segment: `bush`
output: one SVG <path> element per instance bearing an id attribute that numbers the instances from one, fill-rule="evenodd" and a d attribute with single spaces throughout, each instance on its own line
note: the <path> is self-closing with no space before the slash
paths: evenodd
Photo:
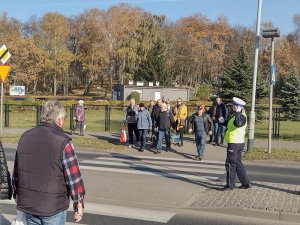
<path id="1" fill-rule="evenodd" d="M 135 91 L 132 92 L 132 93 L 128 95 L 126 99 L 129 100 L 132 98 L 135 99 L 136 102 L 139 102 L 140 100 L 140 93 Z"/>

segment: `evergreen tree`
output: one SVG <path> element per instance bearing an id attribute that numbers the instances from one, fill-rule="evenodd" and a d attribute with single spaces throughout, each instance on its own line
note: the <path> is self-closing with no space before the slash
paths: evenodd
<path id="1" fill-rule="evenodd" d="M 280 91 L 280 98 L 282 105 L 282 106 L 287 108 L 286 114 L 286 118 L 294 120 L 296 119 L 300 119 L 300 80 L 299 76 L 296 71 L 297 70 L 295 70 L 291 72 L 289 76 L 284 79 L 282 87 Z"/>
<path id="2" fill-rule="evenodd" d="M 232 97 L 238 97 L 249 101 L 251 98 L 252 92 L 253 70 L 253 66 L 250 62 L 246 53 L 244 47 L 240 47 L 240 48 L 236 57 L 225 69 L 223 75 L 220 79 L 218 86 L 219 90 L 219 95 L 226 99 L 232 99 Z M 257 83 L 257 90 L 256 97 L 259 98 L 266 96 L 267 92 L 266 86 L 266 82 L 262 78 L 261 74 L 258 72 Z"/>
<path id="3" fill-rule="evenodd" d="M 165 64 L 166 66 L 166 45 L 164 41 L 160 36 L 154 43 L 152 48 L 149 52 L 146 59 L 139 67 L 137 74 L 139 78 L 143 80 L 148 82 L 155 81 L 160 81 L 161 84 L 165 85 L 169 85 L 170 81 L 167 76 L 166 71 Z"/>

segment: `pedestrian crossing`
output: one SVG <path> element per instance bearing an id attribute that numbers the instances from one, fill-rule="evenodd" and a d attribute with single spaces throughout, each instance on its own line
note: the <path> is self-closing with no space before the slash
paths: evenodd
<path id="1" fill-rule="evenodd" d="M 83 220 L 78 223 L 72 222 L 73 217 L 72 202 L 69 207 L 66 225 L 73 225 L 77 224 L 86 225 L 92 225 L 99 224 L 95 222 L 101 220 L 104 216 L 109 217 L 113 217 L 127 219 L 139 221 L 146 221 L 156 223 L 164 224 L 168 223 L 170 219 L 176 215 L 176 213 L 168 211 L 154 210 L 145 209 L 128 207 L 103 204 L 98 204 L 85 202 L 85 206 Z M 16 206 L 14 200 L 0 200 L 0 225 L 10 225 L 16 217 Z M 86 223 L 84 219 L 89 218 L 90 221 L 94 221 L 91 223 Z M 141 222 L 137 222 L 138 225 Z"/>
<path id="2" fill-rule="evenodd" d="M 137 155 L 130 155 L 118 153 L 109 153 L 107 154 L 98 154 L 92 157 L 83 158 L 79 157 L 80 170 L 88 171 L 96 171 L 112 173 L 130 174 L 140 176 L 151 176 L 176 179 L 185 182 L 208 182 L 213 183 L 220 180 L 225 174 L 224 162 L 206 160 L 200 161 L 187 158 L 172 158 L 154 155 L 155 156 Z M 128 219 L 128 224 L 134 225 L 137 224 L 166 224 L 177 214 L 173 212 L 157 210 L 152 210 L 111 205 L 102 204 L 86 203 L 84 218 L 88 218 L 88 220 L 82 220 L 79 224 L 86 225 L 92 225 L 99 224 L 94 222 L 103 219 L 103 217 L 126 219 Z M 0 200 L 0 225 L 10 225 L 16 216 L 16 208 L 14 200 L 4 201 Z M 70 206 L 66 225 L 73 225 L 78 224 L 74 222 L 72 218 L 72 206 Z M 91 218 L 95 218 L 90 223 Z M 134 223 L 131 221 L 137 221 Z"/>
<path id="3" fill-rule="evenodd" d="M 200 161 L 183 158 L 173 158 L 150 156 L 142 156 L 119 154 L 113 153 L 115 154 L 105 155 L 91 159 L 80 161 L 80 168 L 83 170 L 88 170 L 104 172 L 121 173 L 150 176 L 159 176 L 169 178 L 186 179 L 194 181 L 219 181 L 220 179 L 225 173 L 224 163 L 217 161 L 210 161 L 206 160 Z"/>

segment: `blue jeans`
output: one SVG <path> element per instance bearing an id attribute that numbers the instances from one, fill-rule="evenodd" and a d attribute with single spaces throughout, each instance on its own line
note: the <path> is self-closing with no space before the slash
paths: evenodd
<path id="1" fill-rule="evenodd" d="M 66 210 L 55 215 L 48 217 L 41 216 L 37 216 L 27 213 L 25 213 L 26 221 L 27 221 L 27 225 L 65 225 L 66 219 Z"/>
<path id="2" fill-rule="evenodd" d="M 171 147 L 170 133 L 170 129 L 165 129 L 167 130 L 159 130 L 158 133 L 157 151 L 161 152 L 160 151 L 162 150 L 162 146 L 163 138 L 165 135 L 165 139 L 167 148 Z"/>
<path id="3" fill-rule="evenodd" d="M 205 149 L 206 139 L 206 134 L 203 132 L 196 132 L 195 135 L 195 139 L 197 151 L 199 156 L 203 157 Z"/>
<path id="4" fill-rule="evenodd" d="M 141 144 L 140 146 L 143 150 L 145 146 L 146 133 L 147 135 L 148 130 L 146 129 L 139 129 L 139 136 L 140 144 Z"/>
<path id="5" fill-rule="evenodd" d="M 219 134 L 220 132 L 221 139 L 221 143 L 223 143 L 224 137 L 224 128 L 222 124 L 217 121 L 214 121 L 214 142 L 217 144 L 219 144 Z"/>

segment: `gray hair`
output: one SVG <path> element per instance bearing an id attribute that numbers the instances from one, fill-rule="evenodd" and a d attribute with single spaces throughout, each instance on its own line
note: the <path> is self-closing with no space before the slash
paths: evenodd
<path id="1" fill-rule="evenodd" d="M 56 122 L 57 120 L 65 118 L 66 114 L 65 110 L 62 104 L 57 101 L 47 101 L 43 107 L 41 114 L 41 122 L 51 123 L 52 124 Z"/>

